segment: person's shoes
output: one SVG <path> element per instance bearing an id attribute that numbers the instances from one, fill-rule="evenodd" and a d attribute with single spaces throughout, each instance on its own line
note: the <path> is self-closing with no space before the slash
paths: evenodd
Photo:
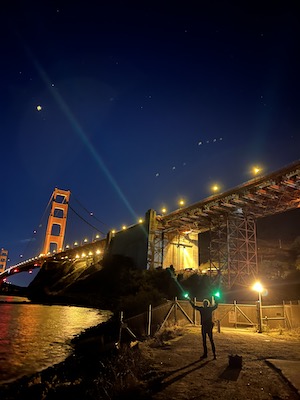
<path id="1" fill-rule="evenodd" d="M 207 358 L 207 354 L 203 354 L 200 358 L 201 359 Z"/>

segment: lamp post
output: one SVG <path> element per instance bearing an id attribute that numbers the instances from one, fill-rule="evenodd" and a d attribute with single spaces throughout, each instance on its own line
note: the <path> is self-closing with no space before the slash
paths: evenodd
<path id="1" fill-rule="evenodd" d="M 262 285 L 260 282 L 256 282 L 253 286 L 252 289 L 258 292 L 258 333 L 262 333 L 262 298 L 261 294 L 263 290 L 263 286 Z"/>

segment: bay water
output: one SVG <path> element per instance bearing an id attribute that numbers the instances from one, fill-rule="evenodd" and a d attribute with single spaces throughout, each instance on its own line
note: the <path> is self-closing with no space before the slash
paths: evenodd
<path id="1" fill-rule="evenodd" d="M 88 328 L 107 321 L 112 314 L 108 311 L 84 307 L 55 305 L 47 305 L 31 304 L 26 298 L 9 296 L 0 296 L 0 385 L 6 383 L 10 382 L 25 375 L 29 375 L 37 372 L 57 363 L 64 361 L 72 353 L 72 348 L 70 344 L 70 340 Z"/>

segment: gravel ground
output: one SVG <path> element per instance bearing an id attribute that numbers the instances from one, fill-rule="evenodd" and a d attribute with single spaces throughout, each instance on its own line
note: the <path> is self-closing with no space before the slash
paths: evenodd
<path id="1" fill-rule="evenodd" d="M 249 330 L 222 329 L 220 333 L 214 331 L 214 338 L 218 357 L 214 361 L 208 344 L 208 359 L 200 360 L 202 349 L 200 327 L 188 326 L 183 329 L 182 334 L 169 341 L 164 341 L 164 345 L 157 345 L 157 341 L 145 342 L 140 345 L 142 353 L 149 361 L 158 377 L 152 382 L 152 398 L 156 400 L 211 399 L 233 400 L 238 399 L 299 399 L 300 397 L 297 392 L 278 371 L 273 368 L 266 360 L 271 359 L 294 360 L 300 361 L 300 340 L 299 335 L 289 337 L 278 333 L 273 335 L 264 333 L 260 334 Z M 229 368 L 229 358 L 232 355 L 242 356 L 242 368 Z"/>

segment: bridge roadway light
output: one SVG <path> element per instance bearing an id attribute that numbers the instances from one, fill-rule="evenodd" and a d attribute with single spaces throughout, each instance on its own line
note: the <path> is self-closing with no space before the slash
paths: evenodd
<path id="1" fill-rule="evenodd" d="M 180 207 L 183 207 L 185 205 L 185 201 L 182 199 L 180 199 L 178 204 L 179 204 Z"/>
<path id="2" fill-rule="evenodd" d="M 166 214 L 167 210 L 164 206 L 161 211 L 163 214 Z"/>
<path id="3" fill-rule="evenodd" d="M 219 192 L 220 188 L 221 187 L 217 184 L 213 184 L 211 188 L 212 192 L 216 193 Z"/>
<path id="4" fill-rule="evenodd" d="M 252 169 L 252 173 L 253 175 L 257 175 L 262 172 L 262 168 L 258 166 L 254 166 Z"/>
<path id="5" fill-rule="evenodd" d="M 262 284 L 258 281 L 253 284 L 252 289 L 258 293 L 258 333 L 262 333 L 262 295 L 261 295 L 264 289 L 262 285 Z"/>

